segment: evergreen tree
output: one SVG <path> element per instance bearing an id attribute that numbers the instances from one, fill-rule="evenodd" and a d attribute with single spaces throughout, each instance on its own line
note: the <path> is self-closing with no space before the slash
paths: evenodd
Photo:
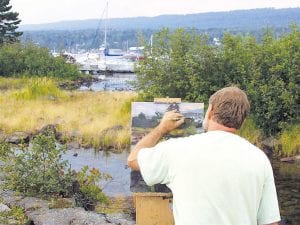
<path id="1" fill-rule="evenodd" d="M 4 43 L 10 43 L 15 42 L 19 39 L 17 38 L 22 35 L 22 32 L 17 32 L 16 29 L 18 28 L 18 24 L 22 21 L 18 19 L 18 13 L 14 12 L 11 11 L 12 7 L 11 5 L 10 7 L 10 0 L 0 0 L 0 45 Z"/>

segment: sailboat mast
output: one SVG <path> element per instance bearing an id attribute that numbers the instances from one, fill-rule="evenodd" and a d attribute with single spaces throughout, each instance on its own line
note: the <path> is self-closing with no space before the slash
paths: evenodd
<path id="1" fill-rule="evenodd" d="M 104 46 L 106 49 L 107 45 L 107 27 L 108 13 L 108 0 L 106 2 L 106 8 L 105 23 L 105 29 L 104 33 L 105 31 L 104 42 Z"/>

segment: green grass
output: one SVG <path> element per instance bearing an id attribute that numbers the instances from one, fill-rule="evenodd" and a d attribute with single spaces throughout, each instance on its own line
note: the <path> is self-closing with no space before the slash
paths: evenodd
<path id="1" fill-rule="evenodd" d="M 284 156 L 291 156 L 295 155 L 300 152 L 300 124 L 295 124 L 297 125 L 293 125 L 282 131 L 281 135 L 280 136 L 281 150 Z"/>
<path id="2" fill-rule="evenodd" d="M 11 93 L 11 96 L 19 100 L 31 100 L 40 98 L 57 99 L 64 98 L 68 96 L 61 90 L 57 87 L 57 83 L 52 79 L 46 78 L 32 78 L 30 79 L 24 80 L 26 85 L 20 90 Z"/>
<path id="3" fill-rule="evenodd" d="M 19 207 L 12 207 L 11 211 L 9 212 L 1 212 L 0 215 L 0 224 L 20 225 L 30 225 L 28 217 L 26 216 L 23 209 Z"/>
<path id="4" fill-rule="evenodd" d="M 263 135 L 262 131 L 256 126 L 252 118 L 247 118 L 240 129 L 238 130 L 237 134 L 249 141 L 251 143 L 257 146 L 257 147 L 261 147 L 261 143 Z"/>

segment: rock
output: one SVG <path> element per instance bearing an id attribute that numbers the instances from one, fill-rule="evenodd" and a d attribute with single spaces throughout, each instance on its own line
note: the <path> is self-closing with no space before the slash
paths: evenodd
<path id="1" fill-rule="evenodd" d="M 11 210 L 7 205 L 0 203 L 0 213 L 7 212 L 11 211 Z"/>
<path id="2" fill-rule="evenodd" d="M 44 200 L 33 197 L 26 197 L 24 198 L 15 204 L 25 209 L 25 211 L 33 211 L 39 209 L 48 209 L 49 207 L 49 202 Z"/>
<path id="3" fill-rule="evenodd" d="M 115 213 L 111 214 L 107 214 L 106 216 L 106 220 L 111 223 L 114 224 L 131 225 L 135 225 L 135 221 L 130 217 L 130 215 L 122 213 Z"/>
<path id="4" fill-rule="evenodd" d="M 261 146 L 263 151 L 266 152 L 267 155 L 271 154 L 275 148 L 275 146 L 279 145 L 280 144 L 279 140 L 278 140 L 273 137 L 269 137 L 267 138 L 261 142 Z"/>
<path id="5" fill-rule="evenodd" d="M 104 215 L 86 211 L 81 208 L 68 208 L 66 209 L 59 209 L 43 210 L 45 209 L 35 211 L 33 212 L 27 213 L 28 217 L 33 221 L 35 225 L 90 225 L 105 225 L 112 224 L 108 222 L 107 221 Z"/>
<path id="6" fill-rule="evenodd" d="M 68 150 L 73 149 L 80 149 L 80 144 L 78 142 L 74 141 L 73 142 L 67 143 L 67 148 Z"/>
<path id="7" fill-rule="evenodd" d="M 300 162 L 300 155 L 296 155 L 296 156 L 281 158 L 280 161 L 283 162 Z"/>
<path id="8" fill-rule="evenodd" d="M 29 134 L 26 132 L 16 132 L 11 135 L 11 136 L 6 139 L 6 142 L 13 144 L 29 143 L 30 138 L 30 134 Z"/>

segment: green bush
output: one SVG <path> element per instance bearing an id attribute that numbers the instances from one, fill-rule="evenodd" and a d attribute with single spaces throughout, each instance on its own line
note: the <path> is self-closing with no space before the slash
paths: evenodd
<path id="1" fill-rule="evenodd" d="M 108 199 L 99 186 L 100 179 L 110 179 L 111 177 L 107 174 L 102 174 L 99 170 L 95 169 L 90 170 L 87 166 L 77 173 L 71 170 L 68 162 L 63 160 L 62 157 L 66 150 L 65 146 L 57 146 L 54 134 L 50 131 L 43 135 L 37 135 L 33 140 L 29 147 L 23 147 L 16 149 L 5 143 L 0 143 L 0 160 L 4 163 L 3 167 L 4 171 L 4 183 L 1 188 L 9 189 L 31 196 L 41 196 L 48 197 L 60 195 L 70 197 L 74 197 L 78 206 L 81 206 L 88 210 L 94 209 L 96 204 L 100 202 L 108 205 Z"/>
<path id="2" fill-rule="evenodd" d="M 147 100 L 151 100 L 155 97 L 179 97 L 187 101 L 207 103 L 210 96 L 216 91 L 227 86 L 237 86 L 245 90 L 251 103 L 251 115 L 257 127 L 267 136 L 276 135 L 283 129 L 289 125 L 299 122 L 300 82 L 299 78 L 300 64 L 300 32 L 297 26 L 292 25 L 289 33 L 277 38 L 273 37 L 272 32 L 267 30 L 261 42 L 257 42 L 255 37 L 248 35 L 244 36 L 225 33 L 220 47 L 209 45 L 208 36 L 180 29 L 171 32 L 167 29 L 162 30 L 154 35 L 153 46 L 147 46 L 145 50 L 145 60 L 141 60 L 136 67 L 137 77 L 136 87 L 140 92 L 140 97 Z"/>
<path id="3" fill-rule="evenodd" d="M 72 174 L 67 162 L 62 160 L 61 157 L 65 151 L 65 147 L 57 147 L 54 134 L 50 133 L 47 135 L 37 135 L 33 140 L 31 146 L 27 147 L 22 147 L 19 149 L 14 151 L 8 158 L 5 163 L 5 187 L 29 195 L 49 195 L 67 194 L 72 184 Z"/>
<path id="4" fill-rule="evenodd" d="M 0 222 L 1 224 L 18 225 L 30 225 L 29 219 L 28 218 L 25 214 L 24 210 L 22 208 L 18 207 L 12 207 L 11 211 L 7 212 L 1 212 L 0 215 Z"/>
<path id="5" fill-rule="evenodd" d="M 111 178 L 108 174 L 104 174 L 99 171 L 99 170 L 94 168 L 90 170 L 88 166 L 85 166 L 81 171 L 77 173 L 77 180 L 78 182 L 80 187 L 80 191 L 77 193 L 75 195 L 76 204 L 83 207 L 87 210 L 94 210 L 97 202 L 100 202 L 104 204 L 108 204 L 109 200 L 107 196 L 103 193 L 101 188 L 98 185 L 101 179 L 111 179 Z"/>
<path id="6" fill-rule="evenodd" d="M 31 43 L 27 43 L 23 45 L 19 43 L 13 44 L 7 44 L 0 46 L 0 76 L 4 76 L 8 77 L 15 76 L 19 77 L 22 76 L 35 76 L 42 77 L 46 76 L 61 79 L 74 79 L 79 78 L 80 74 L 76 66 L 67 63 L 63 57 L 53 57 L 47 48 L 39 47 Z"/>

